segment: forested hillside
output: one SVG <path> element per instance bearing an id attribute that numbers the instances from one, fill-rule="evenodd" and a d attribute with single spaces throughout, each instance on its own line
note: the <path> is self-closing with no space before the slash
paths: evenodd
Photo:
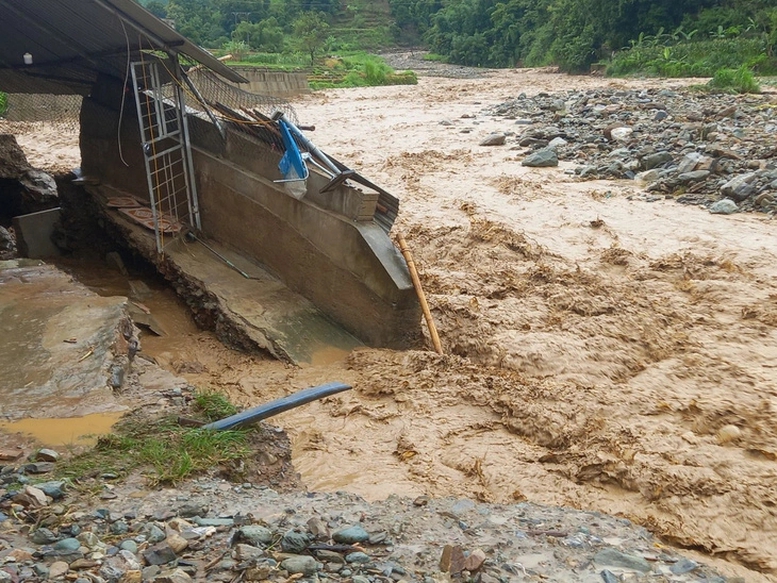
<path id="1" fill-rule="evenodd" d="M 556 65 L 568 72 L 587 71 L 592 63 L 608 62 L 610 74 L 645 73 L 670 76 L 693 75 L 713 76 L 717 70 L 744 67 L 750 72 L 769 74 L 777 73 L 777 2 L 771 0 L 318 0 L 140 0 L 157 15 L 174 20 L 177 29 L 196 42 L 210 48 L 223 48 L 237 54 L 252 52 L 308 55 L 309 63 L 319 55 L 402 46 L 424 46 L 440 59 L 459 64 L 495 67 Z"/>
<path id="2" fill-rule="evenodd" d="M 643 43 L 668 45 L 702 39 L 747 38 L 761 40 L 764 57 L 772 56 L 777 40 L 777 6 L 773 0 L 503 0 L 390 0 L 399 31 L 399 41 L 422 40 L 434 52 L 453 62 L 462 64 L 498 67 L 520 65 L 535 66 L 555 64 L 568 71 L 587 70 L 590 64 L 609 57 L 613 51 Z"/>

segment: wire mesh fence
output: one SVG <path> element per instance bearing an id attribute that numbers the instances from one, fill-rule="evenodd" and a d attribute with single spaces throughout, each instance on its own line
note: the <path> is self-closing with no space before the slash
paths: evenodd
<path id="1" fill-rule="evenodd" d="M 82 99 L 80 95 L 25 94 L 16 93 L 5 94 L 5 106 L 0 113 L 0 118 L 10 122 L 49 122 L 57 125 L 63 132 L 77 134 L 79 130 L 79 122 Z"/>

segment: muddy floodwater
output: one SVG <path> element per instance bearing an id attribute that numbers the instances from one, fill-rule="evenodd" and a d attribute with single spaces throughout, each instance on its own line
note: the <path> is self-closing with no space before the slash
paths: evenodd
<path id="1" fill-rule="evenodd" d="M 629 198 L 641 189 L 631 181 L 576 181 L 567 162 L 556 168 L 523 168 L 519 151 L 477 146 L 492 131 L 511 131 L 510 122 L 481 114 L 485 108 L 520 94 L 594 87 L 680 86 L 678 82 L 609 80 L 522 70 L 491 72 L 478 79 L 421 78 L 417 86 L 322 91 L 295 102 L 301 123 L 316 125 L 313 141 L 402 198 L 398 224 L 415 255 L 447 355 L 376 350 L 323 354 L 311 366 L 300 368 L 227 350 L 209 333 L 198 331 L 172 295 L 143 300 L 167 330 L 167 337 L 143 336 L 143 351 L 197 386 L 224 391 L 242 406 L 252 405 L 330 380 L 352 383 L 355 389 L 275 418 L 292 436 L 295 466 L 310 490 L 350 490 L 373 500 L 392 494 L 470 497 L 503 504 L 524 500 L 618 514 L 644 525 L 668 543 L 699 551 L 726 572 L 744 575 L 748 581 L 777 581 L 777 239 L 774 221 L 765 214 L 712 215 L 704 208 Z M 467 120 L 450 126 L 440 121 Z"/>

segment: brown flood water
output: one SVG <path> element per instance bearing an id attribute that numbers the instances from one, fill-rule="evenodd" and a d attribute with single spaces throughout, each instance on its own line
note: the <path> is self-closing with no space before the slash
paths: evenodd
<path id="1" fill-rule="evenodd" d="M 490 73 L 480 79 L 420 78 L 420 85 L 317 92 L 295 103 L 302 121 L 317 125 L 314 141 L 399 196 L 403 205 L 399 224 L 415 255 L 446 351 L 452 356 L 364 349 L 348 355 L 328 354 L 303 369 L 234 352 L 194 327 L 184 308 L 162 289 L 144 301 L 170 334 L 162 339 L 143 334 L 143 351 L 199 387 L 223 391 L 241 406 L 252 406 L 306 387 L 337 380 L 353 384 L 353 390 L 284 414 L 272 420 L 291 433 L 295 465 L 309 489 L 354 491 L 372 500 L 393 494 L 471 497 L 505 504 L 522 500 L 602 511 L 630 518 L 672 544 L 704 551 L 702 559 L 749 581 L 777 581 L 777 294 L 777 238 L 772 220 L 762 215 L 713 216 L 702 209 L 662 201 L 650 203 L 626 199 L 639 190 L 633 183 L 602 181 L 579 183 L 559 169 L 525 169 L 514 150 L 476 146 L 489 132 L 514 128 L 481 114 L 483 108 L 519 94 L 598 87 L 679 86 L 676 82 L 567 77 L 543 71 L 521 70 Z M 116 284 L 105 289 L 127 295 L 126 284 Z M 470 134 L 438 122 L 453 119 Z M 731 440 L 725 426 L 736 425 L 739 435 Z"/>

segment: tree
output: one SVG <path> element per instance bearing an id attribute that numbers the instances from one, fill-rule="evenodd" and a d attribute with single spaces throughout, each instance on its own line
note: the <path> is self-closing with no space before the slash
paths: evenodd
<path id="1" fill-rule="evenodd" d="M 329 25 L 324 19 L 325 15 L 323 13 L 307 12 L 301 15 L 293 24 L 294 35 L 298 40 L 301 49 L 308 53 L 311 58 L 311 65 L 314 61 L 316 52 L 323 47 L 328 36 Z"/>

